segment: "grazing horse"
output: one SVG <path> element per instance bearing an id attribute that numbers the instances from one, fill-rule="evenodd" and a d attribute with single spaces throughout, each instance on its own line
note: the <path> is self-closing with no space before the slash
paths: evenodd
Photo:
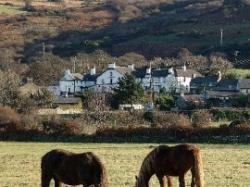
<path id="1" fill-rule="evenodd" d="M 165 145 L 161 145 L 152 150 L 145 158 L 141 166 L 138 178 L 136 175 L 136 187 L 149 187 L 149 181 L 152 175 L 156 174 L 159 181 L 161 187 L 167 187 L 165 186 L 173 187 L 172 176 L 179 176 L 179 187 L 185 187 L 185 181 L 184 177 L 187 171 L 191 169 L 192 177 L 191 187 L 204 187 L 203 174 L 203 167 L 200 149 L 192 145 L 184 144 L 171 147 Z"/>
<path id="2" fill-rule="evenodd" d="M 41 187 L 49 187 L 51 179 L 54 179 L 55 183 L 55 187 L 61 187 L 63 183 L 70 185 L 83 185 L 83 187 L 93 186 L 96 187 L 107 187 L 107 181 L 106 172 L 105 168 L 98 157 L 94 154 L 90 152 L 83 153 L 79 154 L 72 153 L 64 150 L 60 150 L 56 149 L 58 150 L 53 150 L 47 153 L 42 157 L 41 164 Z"/>

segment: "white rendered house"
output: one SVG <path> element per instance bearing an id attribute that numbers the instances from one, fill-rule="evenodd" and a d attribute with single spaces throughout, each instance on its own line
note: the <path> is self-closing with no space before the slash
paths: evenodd
<path id="1" fill-rule="evenodd" d="M 176 82 L 175 88 L 177 93 L 182 93 L 180 92 L 189 93 L 190 91 L 190 83 L 192 79 L 198 77 L 203 76 L 198 72 L 196 71 L 191 69 L 187 69 L 185 64 L 182 68 L 176 69 L 175 70 L 175 84 Z"/>
<path id="2" fill-rule="evenodd" d="M 134 66 L 132 65 L 128 65 L 128 67 L 124 67 L 118 66 L 114 63 L 112 64 L 108 64 L 108 68 L 103 72 L 100 74 L 96 74 L 95 69 L 94 67 L 89 74 L 84 75 L 83 80 L 85 84 L 85 88 L 88 89 L 92 89 L 97 92 L 112 92 L 112 88 L 113 88 L 119 85 L 118 84 L 119 79 L 123 77 L 126 73 L 130 74 L 133 70 Z"/>
<path id="3" fill-rule="evenodd" d="M 153 69 L 149 67 L 145 68 L 147 69 L 139 69 L 134 72 L 133 73 L 133 74 L 138 82 L 143 86 L 144 90 L 151 90 L 155 92 L 159 92 L 160 90 L 164 88 L 166 91 L 170 91 L 172 90 L 174 85 L 175 85 L 175 78 L 173 68 L 167 69 Z"/>
<path id="4" fill-rule="evenodd" d="M 73 94 L 77 92 L 81 92 L 84 85 L 84 81 L 82 80 L 83 76 L 81 74 L 77 73 L 71 73 L 70 70 L 66 70 L 63 77 L 60 79 L 59 84 L 60 95 L 66 94 Z"/>

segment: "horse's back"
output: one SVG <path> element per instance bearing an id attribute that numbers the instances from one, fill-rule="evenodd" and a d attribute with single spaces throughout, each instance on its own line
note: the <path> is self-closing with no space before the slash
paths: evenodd
<path id="1" fill-rule="evenodd" d="M 161 145 L 158 147 L 156 151 L 157 151 L 156 168 L 160 168 L 164 167 L 164 171 L 169 172 L 169 175 L 176 176 L 180 174 L 178 173 L 184 173 L 188 170 L 193 166 L 195 161 L 194 154 L 193 152 L 199 150 L 199 148 L 193 145 L 187 144 L 182 144 L 174 146 L 169 146 Z"/>

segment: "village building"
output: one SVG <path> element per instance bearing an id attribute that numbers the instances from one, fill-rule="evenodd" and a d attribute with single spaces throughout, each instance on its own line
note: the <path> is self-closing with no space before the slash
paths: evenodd
<path id="1" fill-rule="evenodd" d="M 239 89 L 242 94 L 250 94 L 250 79 L 243 79 L 239 80 Z"/>
<path id="2" fill-rule="evenodd" d="M 202 93 L 203 92 L 207 90 L 211 90 L 217 86 L 217 85 L 221 80 L 222 79 L 221 74 L 222 73 L 218 72 L 218 75 L 213 75 L 197 77 L 192 79 L 190 83 L 190 92 L 194 94 Z"/>
<path id="3" fill-rule="evenodd" d="M 55 82 L 47 88 L 55 95 L 65 95 L 65 96 L 79 92 L 81 92 L 84 85 L 83 77 L 82 75 L 78 73 L 73 73 L 69 71 L 71 70 L 66 70 L 64 73 L 63 77 L 57 82 Z"/>
<path id="4" fill-rule="evenodd" d="M 136 81 L 140 83 L 146 91 L 150 90 L 154 92 L 160 92 L 161 89 L 165 89 L 167 91 L 172 91 L 172 90 L 175 85 L 175 80 L 173 68 L 167 69 L 153 69 L 150 67 L 145 68 L 137 69 L 137 70 L 133 72 L 133 76 L 135 77 Z"/>
<path id="5" fill-rule="evenodd" d="M 145 91 L 152 91 L 158 93 L 163 89 L 168 92 L 175 91 L 179 94 L 182 90 L 186 93 L 190 91 L 190 83 L 192 79 L 201 76 L 196 70 L 186 69 L 185 65 L 180 69 L 169 68 L 167 69 L 154 69 L 150 67 L 134 69 L 134 65 L 129 65 L 126 67 L 118 66 L 114 63 L 108 65 L 107 69 L 101 73 L 97 74 L 95 68 L 92 68 L 88 74 L 82 75 L 78 73 L 73 73 L 69 71 L 71 70 L 66 70 L 62 78 L 56 83 L 50 86 L 49 85 L 49 90 L 53 92 L 56 95 L 63 95 L 67 97 L 68 95 L 72 95 L 79 92 L 83 92 L 85 90 L 90 89 L 96 92 L 112 92 L 114 87 L 118 86 L 118 82 L 120 78 L 124 77 L 125 74 L 130 74 L 134 76 L 137 82 L 141 84 Z"/>
<path id="6" fill-rule="evenodd" d="M 186 65 L 184 64 L 182 68 L 178 68 L 174 70 L 175 76 L 175 88 L 177 93 L 189 93 L 190 91 L 190 84 L 192 79 L 203 76 L 198 72 L 192 69 L 187 69 Z"/>

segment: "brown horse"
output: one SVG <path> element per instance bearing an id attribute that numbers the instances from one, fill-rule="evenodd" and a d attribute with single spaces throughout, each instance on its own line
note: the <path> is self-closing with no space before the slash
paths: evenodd
<path id="1" fill-rule="evenodd" d="M 107 187 L 107 181 L 106 172 L 105 168 L 98 157 L 94 154 L 90 152 L 78 154 L 73 153 L 63 150 L 53 150 L 43 155 L 41 163 L 41 187 L 48 187 L 52 178 L 55 182 L 55 187 L 61 187 L 63 183 L 70 185 L 83 185 L 83 187 L 93 186 L 96 187 Z"/>
<path id="2" fill-rule="evenodd" d="M 153 150 L 147 155 L 142 164 L 138 177 L 136 177 L 136 187 L 149 187 L 149 181 L 152 175 L 156 174 L 159 181 L 161 187 L 167 187 L 165 186 L 173 187 L 172 176 L 179 176 L 179 187 L 185 187 L 185 181 L 184 177 L 187 171 L 191 169 L 192 177 L 191 187 L 197 186 L 198 187 L 204 187 L 203 174 L 203 167 L 200 149 L 192 145 L 184 144 L 175 146 L 171 147 L 163 145 L 159 146 Z"/>

